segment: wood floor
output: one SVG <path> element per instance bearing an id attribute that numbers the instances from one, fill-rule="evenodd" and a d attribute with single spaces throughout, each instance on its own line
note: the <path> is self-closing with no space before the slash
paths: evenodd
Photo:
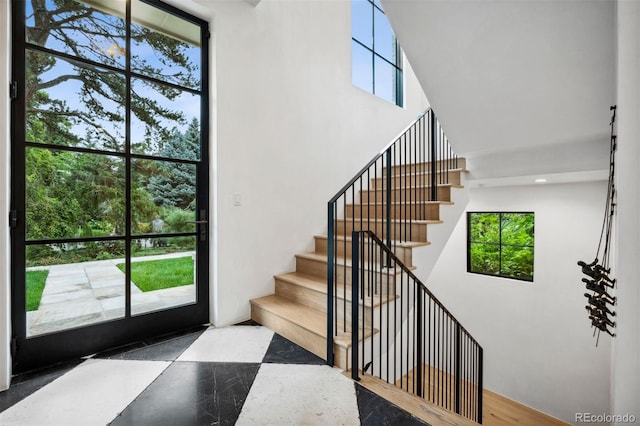
<path id="1" fill-rule="evenodd" d="M 362 375 L 360 384 L 430 424 L 447 426 L 452 425 L 476 425 L 478 424 L 451 411 L 436 405 L 428 403 L 410 393 L 413 376 L 408 375 L 399 380 L 396 386 L 387 383 L 369 375 Z M 483 393 L 483 425 L 494 426 L 511 426 L 515 425 L 532 426 L 550 426 L 561 425 L 565 426 L 570 424 L 485 389 Z M 431 395 L 436 394 L 440 400 L 447 400 L 446 392 L 438 392 L 438 386 L 431 382 Z M 437 370 L 431 368 L 431 376 L 436 378 Z M 441 372 L 442 382 L 446 382 L 447 375 Z M 402 384 L 404 389 L 398 388 Z"/>
<path id="2" fill-rule="evenodd" d="M 491 426 L 526 425 L 570 425 L 565 422 L 500 395 L 485 389 L 483 393 L 484 403 L 484 407 L 483 424 Z"/>

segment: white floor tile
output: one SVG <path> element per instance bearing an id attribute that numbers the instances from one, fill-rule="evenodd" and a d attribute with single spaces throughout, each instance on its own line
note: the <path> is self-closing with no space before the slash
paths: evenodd
<path id="1" fill-rule="evenodd" d="M 237 426 L 274 425 L 360 425 L 359 414 L 355 390 L 353 382 L 342 375 L 341 371 L 327 366 L 303 365 L 262 364 L 238 419 Z"/>
<path id="2" fill-rule="evenodd" d="M 220 362 L 253 362 L 258 363 L 262 361 L 273 336 L 273 331 L 261 326 L 232 326 L 221 328 L 212 328 L 205 331 L 176 361 Z"/>
<path id="3" fill-rule="evenodd" d="M 46 386 L 0 414 L 0 425 L 40 426 L 105 425 L 109 423 L 169 366 L 170 362 L 153 361 L 100 360 L 90 359 Z"/>

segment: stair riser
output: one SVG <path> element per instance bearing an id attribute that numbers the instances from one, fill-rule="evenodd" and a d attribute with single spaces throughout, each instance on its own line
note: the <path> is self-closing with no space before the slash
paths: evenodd
<path id="1" fill-rule="evenodd" d="M 336 256 L 344 258 L 351 259 L 352 255 L 352 242 L 349 240 L 346 241 L 337 239 L 335 247 Z M 394 253 L 406 266 L 411 267 L 413 266 L 412 261 L 412 248 L 408 247 L 395 247 Z M 315 245 L 315 252 L 325 254 L 328 252 L 328 240 L 325 238 L 316 238 Z M 370 253 L 369 250 L 365 250 L 365 261 L 369 261 L 370 257 Z M 372 244 L 371 242 L 366 245 Z"/>
<path id="2" fill-rule="evenodd" d="M 390 239 L 400 241 L 427 242 L 427 223 L 408 223 L 393 223 L 390 228 Z M 370 223 L 366 221 L 361 221 L 341 220 L 336 222 L 336 234 L 339 235 L 351 236 L 353 231 L 366 230 L 370 230 L 375 233 L 378 237 L 384 241 L 387 236 L 387 227 L 385 222 L 378 222 Z"/>
<path id="3" fill-rule="evenodd" d="M 392 175 L 400 175 L 409 173 L 430 172 L 431 168 L 431 163 L 427 162 L 422 163 L 408 164 L 403 164 L 392 166 Z M 450 169 L 459 169 L 466 170 L 466 160 L 463 158 L 458 158 L 457 163 L 450 161 L 437 161 L 437 170 Z M 383 167 L 382 176 L 386 171 L 386 167 Z"/>
<path id="4" fill-rule="evenodd" d="M 251 318 L 255 321 L 284 336 L 320 357 L 326 360 L 326 337 L 318 335 L 290 321 L 252 304 L 251 309 Z"/>
<path id="5" fill-rule="evenodd" d="M 395 275 L 391 274 L 371 274 L 365 271 L 364 282 L 366 286 L 373 285 L 376 294 L 387 294 L 387 290 L 395 288 Z M 322 278 L 327 280 L 327 263 L 310 259 L 296 257 L 296 271 Z M 335 272 L 335 282 L 343 283 L 349 286 L 352 284 L 352 270 L 351 266 L 338 265 Z"/>
<path id="6" fill-rule="evenodd" d="M 251 318 L 255 321 L 267 327 L 306 349 L 313 353 L 319 357 L 326 360 L 326 351 L 327 341 L 325 336 L 321 336 L 310 331 L 290 321 L 252 304 L 251 309 Z M 347 349 L 334 344 L 334 363 L 338 368 L 347 369 Z"/>
<path id="7" fill-rule="evenodd" d="M 401 204 L 396 204 L 391 207 L 391 217 L 394 219 L 433 220 L 440 220 L 440 211 L 439 204 L 423 203 L 416 203 L 408 201 Z M 349 218 L 355 217 L 357 218 L 361 217 L 379 219 L 385 218 L 387 213 L 387 208 L 385 204 L 358 204 L 354 205 L 346 205 L 345 216 Z"/>
<path id="8" fill-rule="evenodd" d="M 431 176 L 428 172 L 418 171 L 418 173 L 412 173 L 407 171 L 406 175 L 402 174 L 397 176 L 392 176 L 391 181 L 392 188 L 398 188 L 414 186 L 425 186 L 431 184 Z M 436 184 L 444 184 L 448 183 L 457 185 L 461 185 L 461 171 L 450 171 L 446 173 L 438 173 L 436 177 Z M 371 180 L 371 189 L 378 189 L 385 188 L 386 184 L 386 177 L 378 177 Z"/>
<path id="9" fill-rule="evenodd" d="M 426 188 L 400 189 L 395 189 L 390 192 L 390 198 L 392 203 L 418 202 L 431 201 L 431 187 L 424 187 Z M 382 190 L 364 190 L 360 192 L 361 204 L 374 203 L 383 203 L 387 201 L 387 192 Z M 439 186 L 437 189 L 437 201 L 451 201 L 451 186 Z"/>

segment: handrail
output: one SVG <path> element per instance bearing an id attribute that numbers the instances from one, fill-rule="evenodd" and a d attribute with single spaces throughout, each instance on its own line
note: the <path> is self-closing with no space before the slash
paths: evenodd
<path id="1" fill-rule="evenodd" d="M 361 375 L 366 373 L 399 387 L 408 392 L 482 424 L 483 384 L 483 349 L 461 324 L 391 250 L 370 230 L 361 230 L 352 232 L 351 332 L 352 336 L 351 359 L 351 375 L 354 380 L 360 380 Z M 379 291 L 380 297 L 386 295 L 386 303 L 374 304 L 372 300 L 366 305 L 365 292 L 373 299 L 377 286 L 387 288 Z M 379 277 L 383 270 L 397 278 L 390 280 Z M 361 267 L 367 255 L 370 266 L 368 271 Z M 360 338 L 366 336 L 368 341 Z"/>
<path id="2" fill-rule="evenodd" d="M 405 133 L 428 113 L 429 113 L 430 109 L 426 109 L 423 113 L 419 114 L 415 121 L 407 126 L 371 160 L 339 191 L 330 199 L 329 203 L 337 201 L 343 193 L 361 177 L 376 161 L 382 157 L 387 150 L 402 137 Z"/>
<path id="3" fill-rule="evenodd" d="M 328 203 L 327 280 L 327 364 L 334 365 L 334 336 L 352 333 L 352 371 L 357 377 L 359 368 L 366 370 L 404 375 L 412 368 L 416 378 L 412 386 L 416 394 L 424 397 L 423 367 L 436 361 L 438 380 L 448 380 L 447 387 L 455 379 L 452 396 L 439 395 L 435 402 L 476 420 L 481 419 L 482 385 L 482 349 L 478 343 L 451 313 L 411 271 L 410 246 L 427 242 L 427 224 L 440 221 L 439 210 L 442 201 L 451 201 L 451 187 L 460 185 L 460 172 L 465 169 L 452 150 L 448 140 L 432 109 L 428 109 L 406 128 L 356 174 Z M 384 334 L 388 348 L 400 348 L 407 359 L 382 352 Z M 418 344 L 407 341 L 409 327 L 414 336 L 421 336 Z M 428 359 L 438 349 L 448 347 L 434 360 Z M 443 371 L 440 355 L 450 357 Z M 374 312 L 372 301 L 377 298 L 380 313 Z M 436 328 L 445 323 L 450 327 L 446 333 L 442 330 Z M 372 359 L 369 364 L 360 363 L 366 355 Z M 422 347 L 425 342 L 434 343 L 434 348 Z M 438 317 L 432 324 L 430 315 L 437 313 Z M 359 339 L 358 327 L 362 327 L 363 339 Z M 375 339 L 379 353 L 374 359 Z M 367 291 L 367 300 L 357 293 Z M 386 316 L 384 321 L 380 316 L 384 306 Z M 461 351 L 462 347 L 472 350 L 473 354 Z M 365 339 L 372 345 L 367 349 L 364 345 Z M 473 372 L 474 380 L 469 380 L 468 373 Z M 389 347 L 390 339 L 398 339 Z M 375 360 L 381 364 L 370 367 Z M 365 303 L 372 304 L 365 311 Z M 360 247 L 362 238 L 367 242 Z M 381 365 L 385 358 L 388 365 Z M 338 263 L 338 257 L 346 259 Z M 431 398 L 427 387 L 427 399 Z M 471 389 L 474 397 L 468 396 Z M 351 256 L 351 263 L 345 260 Z"/>
<path id="4" fill-rule="evenodd" d="M 376 236 L 376 234 L 369 230 L 363 231 L 354 231 L 354 233 L 366 233 L 374 242 L 380 246 L 380 249 L 384 251 L 385 255 L 392 260 L 395 265 L 401 269 L 403 273 L 407 274 L 410 278 L 414 280 L 415 282 L 443 311 L 445 313 L 451 317 L 451 319 L 458 323 L 460 322 L 455 317 L 426 286 L 389 248 L 383 241 Z M 472 336 L 471 338 L 474 343 L 479 344 Z M 460 324 L 462 330 L 468 332 L 464 327 Z M 352 246 L 356 243 L 352 242 Z"/>
<path id="5" fill-rule="evenodd" d="M 433 207 L 429 203 L 437 202 L 447 191 L 446 185 L 449 181 L 449 171 L 458 168 L 458 158 L 452 151 L 447 139 L 432 109 L 428 109 L 409 125 L 379 153 L 328 202 L 328 238 L 327 253 L 328 257 L 327 276 L 328 281 L 327 362 L 333 366 L 333 337 L 340 331 L 346 332 L 347 324 L 345 319 L 347 308 L 344 296 L 339 303 L 336 293 L 341 286 L 345 297 L 346 267 L 339 270 L 335 257 L 348 252 L 347 241 L 353 229 L 371 229 L 386 241 L 386 245 L 395 251 L 401 241 L 426 241 L 426 222 L 439 219 L 432 214 Z M 343 318 L 342 327 L 338 327 L 339 318 Z M 400 171 L 399 175 L 392 172 L 394 168 Z"/>

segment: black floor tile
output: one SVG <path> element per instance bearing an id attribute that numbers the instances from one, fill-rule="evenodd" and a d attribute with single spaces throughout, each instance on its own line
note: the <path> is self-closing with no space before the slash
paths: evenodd
<path id="1" fill-rule="evenodd" d="M 105 359 L 143 360 L 156 361 L 174 361 L 208 328 L 203 326 L 173 334 L 137 342 L 133 344 L 100 353 L 94 358 Z"/>
<path id="2" fill-rule="evenodd" d="M 258 326 L 262 325 L 260 324 L 255 321 L 251 319 L 244 321 L 236 324 L 234 325 L 243 326 Z"/>
<path id="3" fill-rule="evenodd" d="M 233 425 L 237 420 L 261 364 L 243 363 L 213 363 L 191 362 L 174 362 L 135 400 L 113 421 L 110 425 L 161 425 L 165 426 L 204 425 Z"/>
<path id="4" fill-rule="evenodd" d="M 283 337 L 276 333 L 274 333 L 272 340 L 267 350 L 263 359 L 263 363 L 294 364 L 303 364 L 322 365 L 326 364 L 326 361 L 296 344 Z"/>
<path id="5" fill-rule="evenodd" d="M 429 425 L 421 420 L 365 388 L 356 383 L 356 392 L 361 423 L 362 426 L 403 425 Z"/>
<path id="6" fill-rule="evenodd" d="M 12 378 L 10 388 L 4 391 L 0 392 L 0 412 L 4 411 L 53 381 L 71 370 L 82 362 L 82 358 L 77 360 L 30 372 L 23 373 Z"/>

